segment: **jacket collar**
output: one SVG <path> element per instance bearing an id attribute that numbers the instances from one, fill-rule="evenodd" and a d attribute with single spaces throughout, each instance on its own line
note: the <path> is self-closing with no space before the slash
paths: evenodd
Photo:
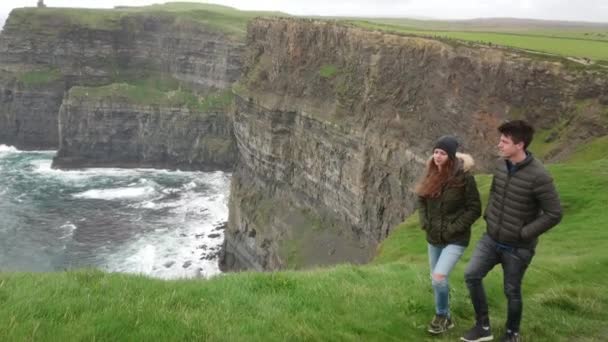
<path id="1" fill-rule="evenodd" d="M 506 169 L 509 174 L 513 174 L 519 170 L 530 164 L 534 158 L 533 157 L 532 153 L 528 151 L 526 151 L 526 158 L 522 161 L 518 163 L 514 164 L 509 160 L 507 158 L 505 161 Z"/>

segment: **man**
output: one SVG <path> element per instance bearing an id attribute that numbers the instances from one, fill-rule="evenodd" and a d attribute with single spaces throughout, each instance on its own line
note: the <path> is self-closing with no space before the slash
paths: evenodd
<path id="1" fill-rule="evenodd" d="M 484 214 L 487 225 L 487 231 L 480 239 L 466 268 L 465 279 L 476 314 L 476 325 L 464 334 L 461 341 L 489 341 L 493 339 L 490 324 L 488 306 L 482 280 L 497 263 L 502 265 L 504 279 L 504 291 L 508 301 L 506 332 L 502 341 L 520 341 L 519 328 L 522 315 L 522 306 L 521 283 L 525 272 L 532 259 L 539 236 L 560 222 L 562 215 L 562 210 L 559 198 L 554 186 L 552 178 L 541 162 L 532 156 L 527 149 L 532 140 L 534 131 L 533 127 L 521 120 L 503 123 L 498 129 L 501 135 L 498 146 L 501 157 L 495 168 L 487 207 Z"/>

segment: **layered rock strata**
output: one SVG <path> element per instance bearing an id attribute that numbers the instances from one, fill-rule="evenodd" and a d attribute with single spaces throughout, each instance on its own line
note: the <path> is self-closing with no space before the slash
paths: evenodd
<path id="1" fill-rule="evenodd" d="M 232 170 L 236 151 L 232 131 L 232 123 L 223 109 L 202 109 L 182 105 L 160 104 L 153 99 L 146 103 L 138 103 L 129 98 L 114 95 L 96 96 L 88 94 L 89 88 L 74 88 L 64 99 L 59 115 L 59 133 L 61 139 L 58 153 L 53 162 L 53 167 L 64 168 L 101 167 L 147 167 L 192 170 Z M 119 85 L 117 91 L 124 88 L 128 85 Z"/>
<path id="2" fill-rule="evenodd" d="M 19 148 L 57 148 L 59 143 L 57 119 L 62 97 L 73 86 L 98 86 L 118 82 L 136 82 L 142 79 L 156 78 L 171 79 L 179 83 L 180 89 L 188 89 L 202 94 L 228 88 L 240 76 L 240 57 L 243 44 L 241 40 L 231 38 L 221 31 L 190 21 L 186 17 L 160 12 L 130 12 L 93 10 L 19 9 L 12 12 L 0 36 L 0 102 L 0 143 L 15 145 Z"/>
<path id="3" fill-rule="evenodd" d="M 574 69 L 560 62 L 548 61 L 507 50 L 377 32 L 323 21 L 284 19 L 259 19 L 250 24 L 242 79 L 236 90 L 239 96 L 234 119 L 234 129 L 239 155 L 233 178 L 224 262 L 226 269 L 252 268 L 266 270 L 344 262 L 365 262 L 372 257 L 379 242 L 413 210 L 413 185 L 430 153 L 433 140 L 444 134 L 455 134 L 461 138 L 464 149 L 475 157 L 483 170 L 494 159 L 498 124 L 504 119 L 525 118 L 542 130 L 554 129 L 565 139 L 578 133 L 576 129 L 557 129 L 558 124 L 594 122 L 596 136 L 607 133 L 606 106 L 602 99 L 608 92 L 608 84 L 603 71 Z"/>

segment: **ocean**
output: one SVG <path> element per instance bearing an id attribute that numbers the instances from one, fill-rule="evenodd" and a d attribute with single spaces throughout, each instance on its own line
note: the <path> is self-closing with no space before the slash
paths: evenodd
<path id="1" fill-rule="evenodd" d="M 48 272 L 82 268 L 95 268 L 107 271 L 146 275 L 164 279 L 208 277 L 221 273 L 218 266 L 218 254 L 224 239 L 224 230 L 228 215 L 227 203 L 230 185 L 230 172 L 190 172 L 148 169 L 97 168 L 67 171 L 52 169 L 51 164 L 55 151 L 20 151 L 11 146 L 0 145 L 0 271 Z"/>

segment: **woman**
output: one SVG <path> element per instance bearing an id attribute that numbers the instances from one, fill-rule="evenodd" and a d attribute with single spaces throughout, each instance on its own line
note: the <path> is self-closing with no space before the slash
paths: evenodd
<path id="1" fill-rule="evenodd" d="M 443 136 L 435 143 L 432 156 L 427 163 L 426 171 L 416 188 L 418 199 L 421 228 L 426 231 L 426 238 L 428 242 L 428 251 L 432 282 L 435 300 L 436 314 L 428 327 L 428 331 L 433 334 L 441 334 L 454 326 L 450 316 L 449 305 L 449 289 L 448 276 L 463 253 L 470 240 L 471 226 L 479 217 L 481 213 L 481 207 L 478 189 L 471 171 L 474 164 L 473 159 L 470 155 L 456 152 L 459 144 L 453 136 Z"/>

